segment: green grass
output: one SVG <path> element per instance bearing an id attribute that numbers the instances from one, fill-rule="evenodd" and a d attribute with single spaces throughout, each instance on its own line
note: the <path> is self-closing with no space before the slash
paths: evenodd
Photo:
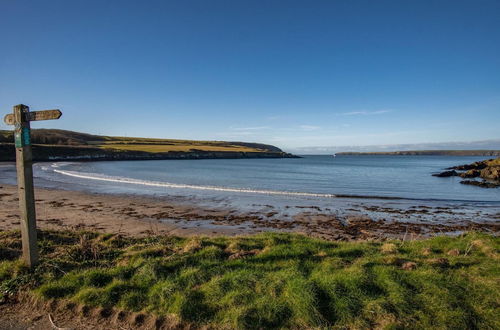
<path id="1" fill-rule="evenodd" d="M 127 238 L 107 234 L 44 231 L 40 233 L 41 263 L 32 273 L 17 259 L 16 253 L 20 248 L 20 238 L 17 232 L 0 232 L 0 287 L 3 293 L 29 289 L 42 298 L 62 298 L 90 306 L 115 308 L 161 315 L 176 315 L 182 322 L 228 328 L 339 328 L 490 329 L 500 329 L 500 265 L 498 257 L 500 238 L 473 232 L 459 237 L 436 237 L 428 240 L 405 242 L 331 242 L 290 234 L 265 234 L 249 237 L 187 238 L 169 237 Z M 402 269 L 406 262 L 414 262 L 413 270 Z M 448 255 L 452 250 L 458 250 L 459 255 Z"/>
<path id="2" fill-rule="evenodd" d="M 224 145 L 211 145 L 207 143 L 206 145 L 198 144 L 191 144 L 187 143 L 181 144 L 118 144 L 114 143 L 112 144 L 107 144 L 99 145 L 99 147 L 105 149 L 109 149 L 133 151 L 143 151 L 153 153 L 176 151 L 187 152 L 195 150 L 219 152 L 225 152 L 229 151 L 234 152 L 261 152 L 264 150 L 242 146 Z"/>

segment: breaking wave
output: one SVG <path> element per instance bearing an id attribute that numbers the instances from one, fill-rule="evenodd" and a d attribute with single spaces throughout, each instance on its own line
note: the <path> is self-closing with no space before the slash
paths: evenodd
<path id="1" fill-rule="evenodd" d="M 142 180 L 138 179 L 103 175 L 103 174 L 79 172 L 73 171 L 61 170 L 54 167 L 53 171 L 60 174 L 73 177 L 100 181 L 130 184 L 178 189 L 187 189 L 211 191 L 231 192 L 238 193 L 251 193 L 255 194 L 278 195 L 292 196 L 313 197 L 329 198 L 342 197 L 334 194 L 308 193 L 306 192 L 291 192 L 285 191 L 265 190 L 241 188 L 236 188 L 213 186 L 194 185 L 186 184 L 179 184 L 166 182 Z"/>

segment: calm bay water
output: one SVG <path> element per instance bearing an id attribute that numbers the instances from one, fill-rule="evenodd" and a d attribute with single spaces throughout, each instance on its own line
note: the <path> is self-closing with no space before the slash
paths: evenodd
<path id="1" fill-rule="evenodd" d="M 34 167 L 35 185 L 41 187 L 74 190 L 96 193 L 129 194 L 167 198 L 172 201 L 194 205 L 227 209 L 241 213 L 266 214 L 273 210 L 284 222 L 301 212 L 320 212 L 333 213 L 337 215 L 368 215 L 374 219 L 391 219 L 395 221 L 412 221 L 442 223 L 464 221 L 498 221 L 500 214 L 500 188 L 488 189 L 460 184 L 461 177 L 439 178 L 430 175 L 448 167 L 486 159 L 485 157 L 407 156 L 306 156 L 299 159 L 244 159 L 135 161 L 36 163 Z M 0 164 L 0 183 L 16 184 L 15 165 Z M 432 212 L 427 213 L 411 211 L 432 208 Z"/>
<path id="2" fill-rule="evenodd" d="M 500 202 L 500 189 L 487 189 L 459 184 L 460 178 L 437 178 L 430 175 L 453 165 L 463 164 L 485 159 L 487 157 L 407 156 L 307 156 L 299 159 L 243 159 L 135 161 L 38 164 L 35 168 L 35 176 L 46 181 L 64 184 L 78 184 L 94 187 L 99 191 L 150 194 L 167 193 L 165 194 L 216 196 L 222 194 L 242 197 L 246 195 L 289 196 L 311 198 L 330 198 L 338 196 L 353 196 L 455 201 Z"/>

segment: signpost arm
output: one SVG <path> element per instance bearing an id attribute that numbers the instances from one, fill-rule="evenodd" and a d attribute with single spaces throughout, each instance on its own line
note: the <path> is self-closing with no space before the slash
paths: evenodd
<path id="1" fill-rule="evenodd" d="M 15 142 L 16 153 L 17 179 L 19 195 L 19 201 L 21 217 L 21 226 L 23 253 L 23 258 L 29 267 L 35 266 L 38 262 L 38 255 L 35 204 L 33 181 L 32 158 L 32 150 L 30 138 L 30 123 L 28 119 L 29 108 L 23 104 L 14 106 Z"/>

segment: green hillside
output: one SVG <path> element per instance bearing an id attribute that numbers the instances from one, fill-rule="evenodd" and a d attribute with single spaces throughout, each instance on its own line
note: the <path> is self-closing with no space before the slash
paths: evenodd
<path id="1" fill-rule="evenodd" d="M 194 150 L 213 151 L 227 151 L 260 152 L 264 151 L 271 152 L 282 152 L 282 150 L 271 145 L 241 142 L 211 141 L 184 140 L 174 139 L 141 138 L 137 137 L 119 137 L 95 135 L 71 131 L 54 129 L 32 129 L 32 144 L 55 145 L 84 146 L 92 146 L 101 148 L 153 152 L 184 151 Z M 13 131 L 0 131 L 0 142 L 9 143 L 13 142 Z"/>
<path id="2" fill-rule="evenodd" d="M 275 146 L 257 143 L 222 141 L 206 141 L 150 138 L 105 136 L 55 129 L 33 129 L 31 138 L 35 160 L 84 159 L 120 160 L 137 159 L 188 159 L 211 158 L 270 158 L 293 157 Z M 0 161 L 11 161 L 15 159 L 13 143 L 13 131 L 0 131 Z"/>

